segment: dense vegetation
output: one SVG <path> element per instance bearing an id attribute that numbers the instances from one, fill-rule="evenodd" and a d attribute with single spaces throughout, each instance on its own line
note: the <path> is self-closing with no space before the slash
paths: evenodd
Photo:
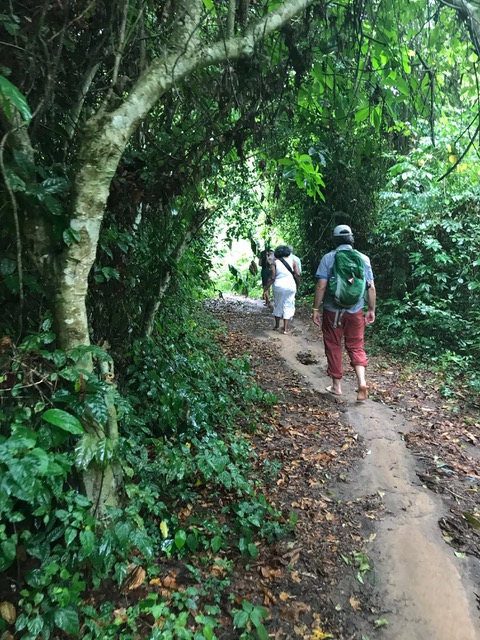
<path id="1" fill-rule="evenodd" d="M 251 454 L 239 427 L 255 429 L 255 411 L 272 401 L 252 381 L 247 360 L 228 360 L 215 345 L 221 331 L 201 309 L 201 300 L 216 290 L 209 278 L 212 258 L 220 251 L 217 229 L 225 229 L 225 242 L 248 237 L 254 256 L 271 237 L 283 237 L 304 260 L 303 295 L 312 292 L 312 275 L 334 223 L 351 223 L 360 249 L 372 255 L 381 303 L 377 331 L 383 345 L 406 356 L 426 354 L 450 376 L 462 374 L 476 392 L 480 383 L 474 367 L 480 353 L 480 337 L 475 315 L 480 293 L 479 189 L 476 159 L 479 111 L 477 37 L 465 6 L 460 13 L 432 2 L 326 4 L 309 0 L 238 2 L 125 0 L 109 3 L 23 3 L 0 14 L 2 61 L 0 68 L 0 297 L 0 570 L 6 574 L 4 601 L 12 599 L 11 585 L 18 582 L 16 630 L 24 638 L 50 637 L 60 631 L 88 638 L 130 638 L 145 633 L 145 619 L 162 620 L 163 628 L 150 637 L 214 638 L 221 594 L 228 584 L 228 549 L 236 545 L 247 558 L 255 555 L 258 535 L 271 540 L 282 534 L 281 517 L 255 489 Z M 191 571 L 203 571 L 222 549 L 225 565 L 220 578 L 205 582 L 205 593 L 188 593 L 172 606 L 148 597 L 118 617 L 111 602 L 86 604 L 85 593 L 101 594 L 130 580 L 155 579 L 159 561 L 202 551 L 204 564 L 191 562 Z M 238 627 L 265 638 L 261 611 L 247 603 L 232 612 Z M 225 504 L 223 522 L 209 518 L 201 506 L 202 491 Z M 235 282 L 253 286 L 256 281 L 236 264 Z"/>

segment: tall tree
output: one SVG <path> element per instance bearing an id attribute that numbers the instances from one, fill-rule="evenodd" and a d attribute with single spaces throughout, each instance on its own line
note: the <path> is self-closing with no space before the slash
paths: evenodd
<path id="1" fill-rule="evenodd" d="M 59 346 L 67 350 L 91 344 L 87 308 L 88 277 L 96 256 L 100 232 L 113 177 L 129 142 L 153 108 L 169 98 L 170 91 L 180 91 L 186 80 L 206 68 L 219 69 L 237 59 L 254 55 L 258 46 L 309 6 L 314 0 L 288 0 L 272 3 L 268 0 L 251 6 L 243 0 L 228 3 L 199 0 L 179 0 L 157 3 L 146 0 L 121 0 L 111 3 L 84 3 L 53 5 L 46 0 L 39 6 L 32 0 L 2 17 L 2 25 L 7 34 L 3 46 L 10 54 L 9 80 L 2 80 L 0 107 L 2 169 L 11 211 L 15 219 L 19 291 L 22 296 L 22 251 L 24 245 L 42 278 L 52 303 Z M 104 505 L 116 501 L 113 469 L 101 470 L 90 469 L 84 478 L 88 494 L 96 504 Z M 89 431 L 92 437 L 104 441 L 108 431 L 116 438 L 114 411 L 102 429 L 97 424 Z M 198 226 L 205 213 L 198 207 L 199 215 L 192 218 L 191 229 L 175 243 L 174 254 L 181 255 L 190 232 Z M 27 98 L 34 114 L 30 119 L 27 107 L 22 114 L 22 92 Z M 142 131 L 140 145 L 147 145 L 147 132 Z M 160 290 L 168 280 L 167 276 L 157 284 Z M 154 305 L 146 321 L 149 328 Z M 9 151 L 4 163 L 4 150 Z"/>
<path id="2" fill-rule="evenodd" d="M 76 101 L 72 106 L 66 129 L 73 142 L 68 151 L 72 185 L 69 198 L 67 230 L 72 240 L 54 255 L 52 229 L 43 207 L 31 210 L 23 217 L 22 226 L 38 268 L 51 283 L 55 306 L 55 317 L 59 343 L 66 349 L 89 342 L 86 302 L 89 272 L 95 259 L 99 234 L 112 179 L 128 142 L 148 113 L 171 89 L 202 68 L 221 64 L 252 54 L 259 43 L 311 4 L 313 0 L 285 0 L 270 12 L 267 2 L 265 15 L 259 19 L 251 10 L 237 22 L 236 3 L 230 3 L 226 14 L 221 2 L 218 7 L 200 0 L 178 0 L 173 3 L 164 3 L 155 17 L 152 5 L 125 1 L 115 3 L 117 29 L 107 28 L 108 36 L 113 39 L 108 51 L 110 66 L 103 79 L 107 86 L 95 109 L 91 103 L 88 121 L 80 117 L 85 104 L 85 98 L 104 59 L 92 60 L 85 69 Z M 63 49 L 80 44 L 75 32 L 85 21 L 96 19 L 95 32 L 81 34 L 101 42 L 104 38 L 102 26 L 92 8 L 88 4 L 74 16 L 66 8 L 57 33 L 49 34 L 49 41 L 61 40 L 47 77 L 48 85 L 38 105 L 34 105 L 33 129 L 38 127 L 54 104 L 55 72 L 60 66 Z M 162 39 L 163 53 L 152 59 L 131 83 L 129 90 L 122 94 L 119 89 L 120 71 L 127 49 L 132 43 L 132 32 L 140 23 L 154 22 L 157 30 L 148 36 Z M 3 117 L 7 145 L 14 154 L 21 151 L 30 163 L 39 152 L 26 127 Z M 50 14 L 56 12 L 47 1 L 38 12 L 33 6 L 18 17 L 22 27 L 27 19 L 38 35 L 45 31 Z M 22 84 L 14 73 L 11 78 L 14 84 Z M 51 126 L 59 123 L 46 119 Z"/>

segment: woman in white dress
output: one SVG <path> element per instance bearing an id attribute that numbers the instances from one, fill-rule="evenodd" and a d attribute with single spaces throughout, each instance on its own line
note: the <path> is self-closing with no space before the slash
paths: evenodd
<path id="1" fill-rule="evenodd" d="M 292 258 L 290 248 L 282 244 L 274 250 L 275 262 L 272 264 L 270 277 L 264 288 L 266 291 L 273 284 L 274 303 L 273 312 L 275 323 L 274 330 L 278 330 L 280 326 L 280 320 L 283 319 L 283 334 L 288 334 L 288 328 L 290 319 L 294 316 L 295 310 L 295 297 L 297 288 L 297 284 L 300 280 L 300 275 L 298 265 Z"/>

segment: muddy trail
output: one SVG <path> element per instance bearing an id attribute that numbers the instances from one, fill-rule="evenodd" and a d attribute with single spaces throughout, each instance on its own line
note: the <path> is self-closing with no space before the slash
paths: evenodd
<path id="1" fill-rule="evenodd" d="M 264 491 L 280 510 L 293 512 L 298 520 L 292 537 L 261 549 L 261 562 L 238 570 L 232 589 L 269 609 L 268 633 L 273 638 L 424 640 L 480 640 L 480 587 L 479 452 L 480 424 L 475 418 L 475 409 L 447 402 L 438 394 L 435 379 L 406 372 L 383 358 L 371 356 L 368 372 L 370 399 L 365 403 L 356 403 L 355 383 L 347 363 L 343 395 L 337 398 L 325 391 L 329 383 L 320 332 L 310 321 L 309 311 L 296 315 L 290 336 L 272 330 L 271 314 L 259 300 L 232 297 L 211 303 L 210 310 L 229 327 L 222 346 L 229 355 L 248 353 L 258 382 L 264 389 L 275 393 L 279 399 L 269 414 L 265 431 L 252 437 L 252 445 L 264 467 L 272 469 L 271 481 Z"/>

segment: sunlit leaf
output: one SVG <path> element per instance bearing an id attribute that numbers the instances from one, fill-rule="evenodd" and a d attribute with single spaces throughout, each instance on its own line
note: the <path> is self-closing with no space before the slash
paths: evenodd
<path id="1" fill-rule="evenodd" d="M 83 427 L 79 420 L 74 416 L 61 409 L 49 409 L 42 415 L 42 419 L 51 424 L 58 427 L 64 431 L 68 432 L 75 435 L 80 435 L 84 433 Z"/>
<path id="2" fill-rule="evenodd" d="M 24 121 L 28 123 L 31 120 L 32 116 L 29 106 L 25 97 L 9 80 L 2 75 L 0 75 L 0 101 L 7 118 L 12 121 L 14 118 L 14 111 L 12 107 L 20 113 Z"/>

